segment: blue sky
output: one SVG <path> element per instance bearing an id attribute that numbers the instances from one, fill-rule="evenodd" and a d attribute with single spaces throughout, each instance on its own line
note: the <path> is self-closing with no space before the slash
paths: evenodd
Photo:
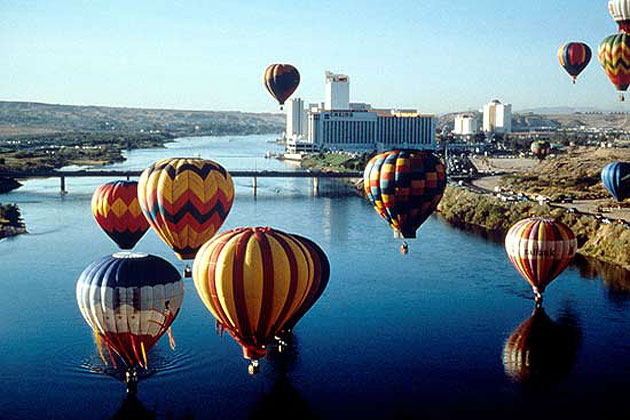
<path id="1" fill-rule="evenodd" d="M 617 31 L 608 13 L 606 0 L 525 0 L 301 1 L 141 1 L 12 1 L 0 0 L 0 100 L 18 100 L 70 104 L 213 110 L 276 111 L 277 107 L 260 82 L 264 68 L 272 62 L 293 63 L 300 71 L 303 80 L 295 94 L 310 102 L 324 101 L 324 70 L 349 74 L 351 81 L 351 101 L 368 102 L 381 107 L 411 107 L 434 113 L 475 109 L 494 97 L 513 104 L 514 110 L 542 106 L 591 106 L 620 110 L 614 90 L 596 59 L 597 46 L 604 37 Z M 588 42 L 595 56 L 574 87 L 555 56 L 558 48 L 566 39 Z"/>

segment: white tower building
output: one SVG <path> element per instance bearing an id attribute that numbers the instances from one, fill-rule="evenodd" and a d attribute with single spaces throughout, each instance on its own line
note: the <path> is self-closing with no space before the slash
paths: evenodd
<path id="1" fill-rule="evenodd" d="M 511 108 L 511 104 L 502 104 L 498 99 L 494 99 L 483 107 L 483 128 L 484 132 L 493 133 L 511 133 L 512 129 L 511 124 L 512 115 Z"/>
<path id="2" fill-rule="evenodd" d="M 479 122 L 477 118 L 473 115 L 469 114 L 460 114 L 455 117 L 453 134 L 464 136 L 469 136 L 477 134 L 479 130 Z"/>
<path id="3" fill-rule="evenodd" d="M 350 109 L 349 98 L 349 76 L 341 74 L 335 74 L 326 70 L 326 96 L 324 110 L 346 110 Z"/>
<path id="4" fill-rule="evenodd" d="M 286 112 L 286 131 L 285 135 L 287 139 L 296 139 L 304 137 L 307 135 L 307 113 L 304 107 L 304 101 L 300 98 L 293 98 L 286 102 L 285 106 Z"/>

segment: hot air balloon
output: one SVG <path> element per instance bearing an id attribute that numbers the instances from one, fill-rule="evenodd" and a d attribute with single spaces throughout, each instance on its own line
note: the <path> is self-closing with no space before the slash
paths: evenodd
<path id="1" fill-rule="evenodd" d="M 616 21 L 619 26 L 619 31 L 621 32 L 630 33 L 630 0 L 609 0 L 608 5 L 611 16 Z"/>
<path id="2" fill-rule="evenodd" d="M 324 251 L 315 243 L 309 239 L 295 234 L 292 234 L 293 238 L 299 241 L 309 251 L 313 264 L 313 281 L 309 283 L 307 295 L 298 309 L 285 323 L 282 330 L 284 332 L 290 333 L 298 322 L 310 309 L 322 295 L 328 283 L 330 275 L 330 263 Z"/>
<path id="3" fill-rule="evenodd" d="M 152 255 L 136 253 L 120 253 L 102 258 L 90 264 L 81 274 L 76 286 L 76 295 L 79 308 L 86 321 L 94 332 L 101 356 L 105 362 L 109 359 L 115 368 L 120 360 L 128 371 L 134 373 L 137 367 L 148 368 L 147 352 L 170 327 L 181 307 L 183 296 L 183 282 L 176 268 L 164 259 Z M 169 336 L 172 347 L 174 344 L 169 330 Z"/>
<path id="4" fill-rule="evenodd" d="M 393 229 L 395 237 L 416 238 L 416 231 L 425 220 L 432 214 L 442 197 L 446 184 L 445 168 L 439 158 L 431 152 L 414 150 L 393 150 L 374 156 L 368 163 L 364 171 L 364 187 L 365 195 L 376 211 Z"/>
<path id="5" fill-rule="evenodd" d="M 572 78 L 572 82 L 575 84 L 577 76 L 586 68 L 590 61 L 592 56 L 591 49 L 585 43 L 577 42 L 568 42 L 561 46 L 558 51 L 558 57 L 561 65 Z"/>
<path id="6" fill-rule="evenodd" d="M 624 100 L 623 92 L 626 91 L 630 83 L 630 35 L 624 34 L 617 34 L 606 37 L 600 44 L 598 50 L 598 58 L 601 65 L 608 76 L 612 84 L 616 87 L 620 94 L 620 101 Z"/>
<path id="7" fill-rule="evenodd" d="M 538 140 L 540 141 L 535 141 L 531 143 L 530 148 L 531 152 L 540 160 L 543 160 L 549 154 L 551 149 L 549 141 Z"/>
<path id="8" fill-rule="evenodd" d="M 263 83 L 269 92 L 279 103 L 281 107 L 284 103 L 298 87 L 300 80 L 300 75 L 297 69 L 293 66 L 289 64 L 271 64 L 266 69 L 263 75 Z"/>
<path id="9" fill-rule="evenodd" d="M 554 384 L 568 375 L 573 367 L 581 339 L 581 333 L 578 327 L 578 323 L 568 317 L 555 322 L 546 314 L 543 308 L 539 306 L 534 311 L 531 316 L 515 329 L 505 344 L 503 354 L 503 363 L 505 372 L 510 379 L 532 389 L 542 389 Z"/>
<path id="10" fill-rule="evenodd" d="M 114 181 L 99 186 L 92 195 L 92 212 L 96 221 L 103 230 L 121 249 L 126 250 L 132 249 L 150 227 L 141 211 L 137 196 L 137 181 Z"/>
<path id="11" fill-rule="evenodd" d="M 210 240 L 199 250 L 193 265 L 193 275 L 195 286 L 201 298 L 223 330 L 227 330 L 243 348 L 244 358 L 252 360 L 248 370 L 254 374 L 258 369 L 258 360 L 266 354 L 267 347 L 282 330 L 291 322 L 295 323 L 320 292 L 325 281 L 323 277 L 327 272 L 321 255 L 312 242 L 300 237 L 269 228 L 255 227 L 245 227 L 226 231 Z"/>
<path id="12" fill-rule="evenodd" d="M 630 163 L 626 162 L 611 162 L 602 169 L 601 176 L 602 183 L 609 192 L 619 203 L 630 195 Z"/>
<path id="13" fill-rule="evenodd" d="M 541 302 L 543 293 L 547 285 L 565 269 L 576 252 L 577 248 L 577 241 L 575 235 L 567 226 L 560 222 L 544 218 L 528 218 L 515 223 L 509 230 L 505 239 L 505 248 L 509 258 L 519 273 L 529 282 L 533 289 L 536 301 Z"/>
<path id="14" fill-rule="evenodd" d="M 193 259 L 198 249 L 215 234 L 225 220 L 232 206 L 234 197 L 234 185 L 228 171 L 217 163 L 210 160 L 186 158 L 159 160 L 143 171 L 138 184 L 138 197 L 141 209 L 151 226 L 159 236 L 175 253 L 180 260 Z"/>

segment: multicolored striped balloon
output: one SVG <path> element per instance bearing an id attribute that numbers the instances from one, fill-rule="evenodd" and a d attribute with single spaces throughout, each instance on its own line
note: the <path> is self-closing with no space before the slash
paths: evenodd
<path id="1" fill-rule="evenodd" d="M 551 147 L 549 141 L 539 140 L 531 143 L 530 148 L 531 151 L 538 159 L 543 160 L 550 153 Z"/>
<path id="2" fill-rule="evenodd" d="M 561 46 L 558 51 L 558 57 L 561 65 L 572 78 L 572 82 L 575 84 L 577 76 L 586 68 L 590 61 L 592 56 L 591 50 L 587 44 L 579 42 L 568 42 Z"/>
<path id="3" fill-rule="evenodd" d="M 160 257 L 144 254 L 120 253 L 97 260 L 84 269 L 76 285 L 76 295 L 79 308 L 84 318 L 95 334 L 101 355 L 104 361 L 110 360 L 115 368 L 117 359 L 122 361 L 126 368 L 147 367 L 147 352 L 169 328 L 179 312 L 183 298 L 183 282 L 176 268 Z M 169 337 L 173 347 L 174 343 L 169 331 Z M 107 352 L 103 352 L 103 344 Z"/>
<path id="4" fill-rule="evenodd" d="M 609 7 L 609 11 L 612 17 L 617 23 L 619 26 L 619 32 L 630 33 L 630 0 L 609 0 L 608 7 Z"/>
<path id="5" fill-rule="evenodd" d="M 137 195 L 137 189 L 138 183 L 134 181 L 114 181 L 99 186 L 93 194 L 91 204 L 93 216 L 98 224 L 109 237 L 123 250 L 132 249 L 150 227 L 140 208 Z"/>
<path id="6" fill-rule="evenodd" d="M 217 163 L 210 160 L 187 158 L 176 158 L 157 161 L 141 174 L 138 187 L 138 196 L 140 207 L 151 226 L 165 243 L 172 248 L 179 260 L 193 259 L 198 249 L 215 234 L 224 222 L 232 206 L 234 198 L 234 185 L 228 171 Z"/>
<path id="7" fill-rule="evenodd" d="M 293 66 L 289 64 L 271 64 L 266 69 L 263 75 L 263 83 L 269 92 L 279 103 L 282 107 L 284 103 L 298 87 L 300 80 L 300 75 L 297 69 Z"/>
<path id="8" fill-rule="evenodd" d="M 598 58 L 601 65 L 608 76 L 611 82 L 617 89 L 620 93 L 620 100 L 624 101 L 623 92 L 627 90 L 630 83 L 630 35 L 624 34 L 616 34 L 606 37 L 600 44 L 598 50 Z"/>
<path id="9" fill-rule="evenodd" d="M 544 218 L 527 218 L 516 223 L 509 230 L 505 239 L 505 248 L 509 258 L 522 277 L 526 279 L 532 287 L 538 302 L 542 299 L 542 294 L 549 283 L 559 275 L 567 266 L 577 250 L 577 240 L 570 228 L 560 222 Z"/>
<path id="10" fill-rule="evenodd" d="M 193 265 L 193 276 L 196 288 L 202 300 L 222 328 L 228 331 L 243 348 L 244 357 L 253 361 L 249 372 L 255 371 L 259 359 L 266 354 L 266 348 L 285 327 L 296 322 L 321 294 L 328 280 L 329 267 L 324 254 L 312 241 L 270 228 L 256 227 L 243 227 L 224 232 L 210 240 L 199 250 Z"/>
<path id="11" fill-rule="evenodd" d="M 391 226 L 396 237 L 411 238 L 416 238 L 416 231 L 433 212 L 441 199 L 446 185 L 446 178 L 444 166 L 439 158 L 431 152 L 427 151 L 407 150 L 393 150 L 374 156 L 368 163 L 364 171 L 364 191 L 367 198 L 374 207 L 375 211 Z"/>
<path id="12" fill-rule="evenodd" d="M 611 162 L 602 169 L 601 176 L 602 183 L 612 196 L 619 202 L 630 196 L 630 163 L 626 162 Z"/>

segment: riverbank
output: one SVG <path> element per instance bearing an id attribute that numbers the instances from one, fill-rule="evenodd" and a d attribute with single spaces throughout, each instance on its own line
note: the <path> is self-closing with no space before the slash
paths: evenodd
<path id="1" fill-rule="evenodd" d="M 541 205 L 534 202 L 504 202 L 491 195 L 478 193 L 462 188 L 447 186 L 445 193 L 437 209 L 443 218 L 450 223 L 457 226 L 471 226 L 484 231 L 489 235 L 505 235 L 511 226 L 519 220 L 528 217 L 548 217 L 553 218 L 564 223 L 572 229 L 578 240 L 578 254 L 584 256 L 620 266 L 630 271 L 630 255 L 627 251 L 630 247 L 630 230 L 625 225 L 617 223 L 605 224 L 592 215 L 572 213 L 563 208 L 551 207 L 545 204 Z"/>
<path id="2" fill-rule="evenodd" d="M 12 178 L 0 177 L 0 194 L 3 194 L 18 188 L 22 185 L 21 183 Z"/>
<path id="3" fill-rule="evenodd" d="M 16 204 L 12 204 L 4 205 L 0 204 L 0 239 L 25 233 L 27 232 L 22 220 L 20 211 Z"/>

